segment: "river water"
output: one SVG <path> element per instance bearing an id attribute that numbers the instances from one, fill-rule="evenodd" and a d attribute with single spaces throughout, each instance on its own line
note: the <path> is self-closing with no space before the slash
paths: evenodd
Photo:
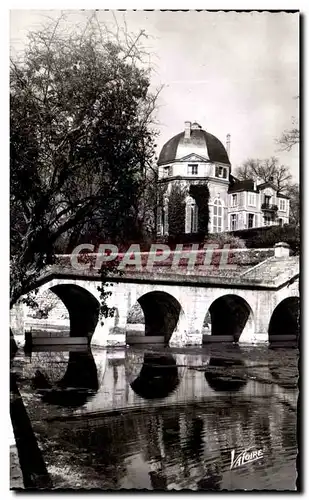
<path id="1" fill-rule="evenodd" d="M 298 350 L 292 348 L 248 347 L 208 345 L 203 347 L 180 349 L 162 348 L 127 348 L 34 352 L 26 354 L 20 349 L 12 362 L 11 371 L 26 412 L 52 488 L 96 488 L 111 489 L 130 488 L 157 490 L 185 489 L 202 490 L 295 490 L 297 475 L 296 461 L 297 453 Z M 13 412 L 13 424 L 17 436 L 30 432 L 21 424 L 15 421 Z M 31 468 L 31 456 L 25 465 Z M 238 456 L 247 449 L 245 456 Z"/>

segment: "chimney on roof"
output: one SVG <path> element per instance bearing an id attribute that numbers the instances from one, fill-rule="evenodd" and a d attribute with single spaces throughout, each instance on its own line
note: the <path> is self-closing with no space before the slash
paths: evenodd
<path id="1" fill-rule="evenodd" d="M 191 123 L 190 121 L 186 121 L 185 124 L 184 138 L 187 139 L 189 139 L 191 134 Z"/>
<path id="2" fill-rule="evenodd" d="M 230 141 L 231 135 L 229 134 L 227 134 L 226 139 L 226 149 L 228 157 L 229 159 L 230 157 Z"/>
<path id="3" fill-rule="evenodd" d="M 290 251 L 291 249 L 289 245 L 285 242 L 280 242 L 274 245 L 274 253 L 276 258 L 286 258 L 290 256 Z"/>

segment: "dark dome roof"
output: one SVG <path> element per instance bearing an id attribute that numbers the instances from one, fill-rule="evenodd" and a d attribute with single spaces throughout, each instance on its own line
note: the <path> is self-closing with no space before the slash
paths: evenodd
<path id="1" fill-rule="evenodd" d="M 213 135 L 201 129 L 191 127 L 190 138 L 185 139 L 185 133 L 181 132 L 169 140 L 163 147 L 160 153 L 158 161 L 158 165 L 165 164 L 184 157 L 190 154 L 194 153 L 206 158 L 213 162 L 218 162 L 230 165 L 230 162 L 225 148 L 219 139 L 218 139 Z"/>

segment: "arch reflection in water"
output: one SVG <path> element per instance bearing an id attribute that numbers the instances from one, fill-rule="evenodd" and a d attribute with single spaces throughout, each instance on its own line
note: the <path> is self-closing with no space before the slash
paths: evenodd
<path id="1" fill-rule="evenodd" d="M 42 401 L 50 404 L 68 407 L 76 407 L 84 405 L 89 399 L 95 395 L 99 387 L 98 381 L 97 368 L 91 350 L 77 352 L 73 351 L 69 352 L 69 357 L 67 369 L 64 375 L 59 381 L 52 383 L 50 379 L 39 370 L 37 370 L 32 382 L 33 389 L 37 389 L 42 398 Z"/>
<path id="2" fill-rule="evenodd" d="M 165 355 L 152 353 L 150 354 L 146 353 L 144 356 L 144 362 L 138 377 L 129 385 L 136 394 L 145 399 L 151 399 L 164 398 L 171 394 L 177 387 L 180 381 L 175 358 L 170 354 Z"/>
<path id="3" fill-rule="evenodd" d="M 231 357 L 211 357 L 207 366 L 207 369 L 205 373 L 205 377 L 209 385 L 214 391 L 231 392 L 238 391 L 244 387 L 247 383 L 247 369 L 244 361 L 241 357 L 240 347 L 235 345 L 231 353 Z"/>

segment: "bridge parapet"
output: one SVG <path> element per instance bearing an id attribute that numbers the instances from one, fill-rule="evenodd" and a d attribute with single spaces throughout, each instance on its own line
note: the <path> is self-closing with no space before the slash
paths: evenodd
<path id="1" fill-rule="evenodd" d="M 150 252 L 140 252 L 136 251 L 132 252 L 112 254 L 94 253 L 87 252 L 76 254 L 56 255 L 55 264 L 80 269 L 99 270 L 103 262 L 109 257 L 105 265 L 115 267 L 115 263 L 119 269 L 126 272 L 130 272 L 130 270 L 146 272 L 166 272 L 171 271 L 177 274 L 186 274 L 188 270 L 190 274 L 202 274 L 206 271 L 215 275 L 227 273 L 231 275 L 236 274 L 241 270 L 244 271 L 254 266 L 268 258 L 274 256 L 274 248 L 248 249 L 249 248 L 242 249 L 232 248 L 228 245 L 222 249 L 214 248 L 215 245 L 209 245 L 204 248 L 196 249 L 185 248 L 180 250 L 168 251 L 163 255 L 164 251 Z"/>
<path id="2" fill-rule="evenodd" d="M 299 257 L 291 257 L 284 259 L 271 257 L 261 262 L 255 266 L 249 266 L 233 265 L 220 268 L 220 266 L 211 266 L 197 265 L 192 268 L 183 265 L 178 267 L 160 266 L 156 266 L 152 271 L 148 271 L 146 266 L 138 268 L 131 266 L 126 267 L 120 272 L 111 270 L 107 275 L 109 281 L 165 282 L 169 283 L 188 284 L 199 286 L 209 285 L 210 286 L 225 286 L 256 287 L 277 288 L 299 275 Z M 101 281 L 100 271 L 93 265 L 86 269 L 76 269 L 70 265 L 70 261 L 68 256 L 57 256 L 58 263 L 48 267 L 42 277 L 43 281 L 49 280 L 53 276 L 59 278 L 86 279 L 96 281 Z M 93 260 L 95 263 L 95 256 L 91 256 Z"/>

